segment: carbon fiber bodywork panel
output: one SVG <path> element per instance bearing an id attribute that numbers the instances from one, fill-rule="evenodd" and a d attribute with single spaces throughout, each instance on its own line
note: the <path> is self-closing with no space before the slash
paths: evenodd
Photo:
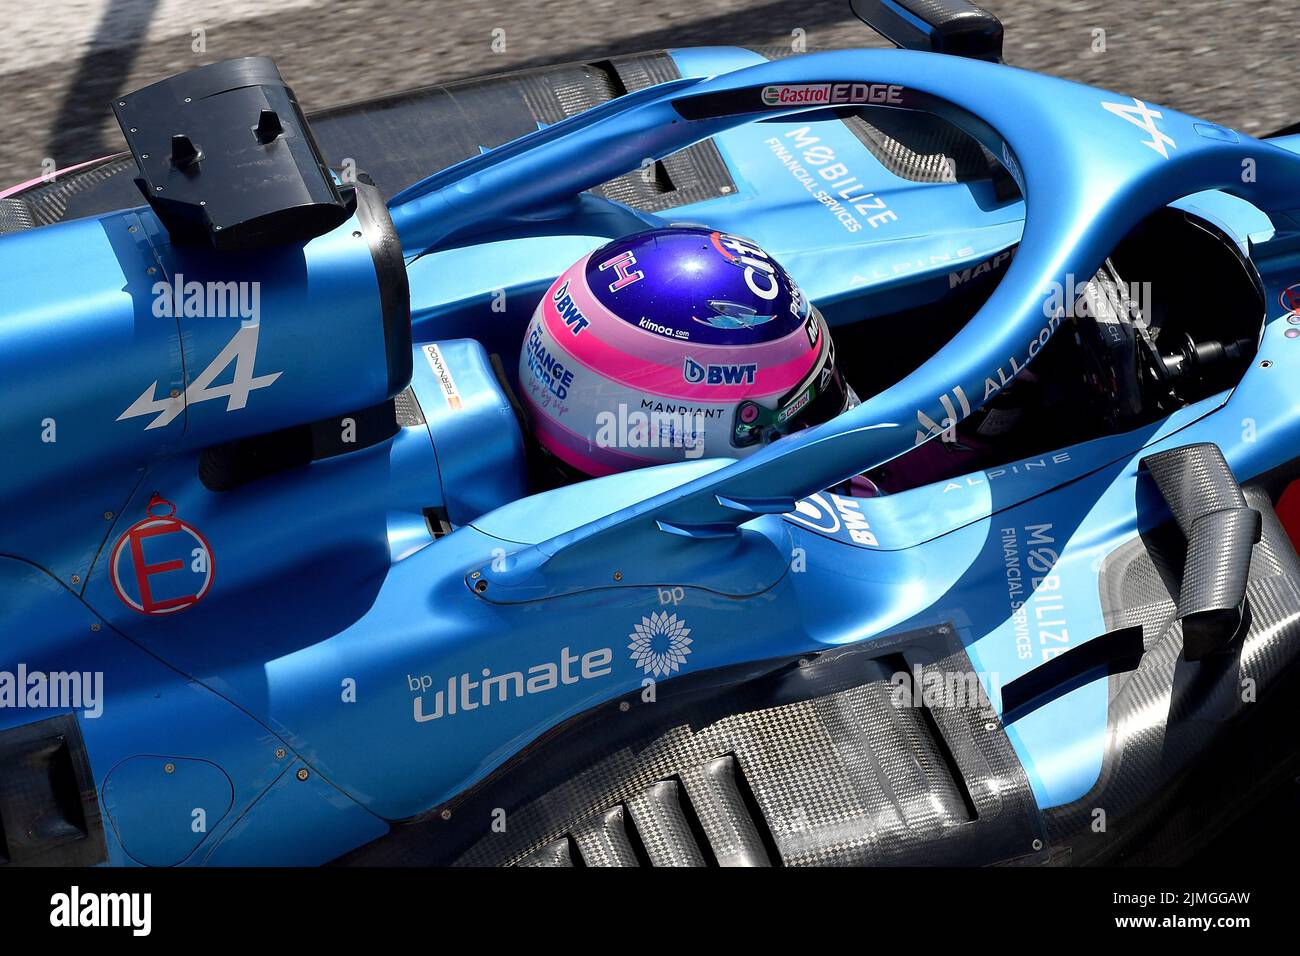
<path id="1" fill-rule="evenodd" d="M 36 225 L 32 212 L 27 202 L 20 197 L 0 199 L 0 235 L 32 228 Z"/>
<path id="2" fill-rule="evenodd" d="M 51 224 L 67 219 L 76 218 L 142 205 L 145 201 L 134 182 L 136 167 L 130 154 L 117 154 L 97 164 L 60 177 L 54 181 L 26 190 L 18 195 L 0 201 L 0 234 Z"/>
<path id="3" fill-rule="evenodd" d="M 1165 499 L 1188 543 L 1178 603 L 1184 641 L 1184 658 L 1196 661 L 1225 647 L 1238 636 L 1245 621 L 1245 591 L 1253 545 L 1260 539 L 1261 516 L 1249 507 L 1220 450 L 1212 444 L 1183 446 L 1142 460 Z"/>
<path id="4" fill-rule="evenodd" d="M 494 775 L 487 783 L 452 806 L 449 821 L 438 815 L 396 827 L 391 835 L 345 858 L 348 863 L 456 863 L 464 865 L 821 865 L 987 863 L 1033 853 L 1041 835 L 1028 782 L 1000 725 L 982 695 L 965 705 L 930 709 L 896 695 L 919 674 L 978 688 L 965 653 L 947 628 L 914 633 L 871 648 L 831 652 L 745 679 L 705 675 L 661 686 L 655 704 L 631 699 L 570 721 Z"/>
<path id="5" fill-rule="evenodd" d="M 925 114 L 903 114 L 880 109 L 857 111 L 844 116 L 844 123 L 885 168 L 900 178 L 922 183 L 960 182 L 990 178 L 998 167 L 991 154 L 967 134 L 939 117 Z"/>
<path id="6" fill-rule="evenodd" d="M 1187 545 L 1172 522 L 1120 547 L 1105 560 L 1100 576 L 1102 608 L 1108 627 L 1142 626 L 1146 651 L 1136 670 L 1111 677 L 1108 738 L 1099 781 L 1084 798 L 1044 814 L 1054 849 L 1069 853 L 1073 863 L 1175 863 L 1183 861 L 1249 807 L 1271 780 L 1294 774 L 1291 733 L 1295 717 L 1296 662 L 1300 655 L 1300 564 L 1265 492 L 1247 487 L 1244 501 L 1262 516 L 1262 537 L 1252 550 L 1246 595 L 1249 615 L 1245 637 L 1228 652 L 1192 663 L 1185 659 L 1178 603 Z"/>
<path id="7" fill-rule="evenodd" d="M 426 419 L 412 388 L 408 386 L 396 395 L 394 399 L 395 414 L 398 425 L 402 427 L 411 427 L 426 424 Z"/>

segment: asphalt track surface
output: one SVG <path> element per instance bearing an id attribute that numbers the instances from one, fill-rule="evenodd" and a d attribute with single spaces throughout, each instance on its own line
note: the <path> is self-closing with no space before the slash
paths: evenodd
<path id="1" fill-rule="evenodd" d="M 0 185 L 33 178 L 48 159 L 60 167 L 125 147 L 107 106 L 113 96 L 186 69 L 232 56 L 270 54 L 309 110 L 446 80 L 524 67 L 674 46 L 711 45 L 784 45 L 800 40 L 811 49 L 886 45 L 849 12 L 848 0 L 652 0 L 639 6 L 612 0 L 156 0 L 0 0 L 6 28 L 0 35 L 0 70 L 7 132 L 0 144 Z M 1300 120 L 1300 87 L 1293 49 L 1300 20 L 1300 0 L 987 0 L 1006 26 L 1006 58 L 1014 65 L 1099 85 L 1259 135 Z"/>

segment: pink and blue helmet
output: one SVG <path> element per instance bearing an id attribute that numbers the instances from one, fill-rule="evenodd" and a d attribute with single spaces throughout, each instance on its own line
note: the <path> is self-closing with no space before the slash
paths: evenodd
<path id="1" fill-rule="evenodd" d="M 521 391 L 540 445 L 571 467 L 589 475 L 603 475 L 658 463 L 702 457 L 744 457 L 780 435 L 830 419 L 857 401 L 835 364 L 833 343 L 824 319 L 789 276 L 771 257 L 749 240 L 701 227 L 670 227 L 624 237 L 591 252 L 558 277 L 541 300 L 527 330 L 520 362 Z"/>

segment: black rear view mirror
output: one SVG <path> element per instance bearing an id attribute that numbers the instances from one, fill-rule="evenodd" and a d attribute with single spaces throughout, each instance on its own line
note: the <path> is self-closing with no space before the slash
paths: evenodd
<path id="1" fill-rule="evenodd" d="M 967 0 L 850 0 L 851 7 L 856 16 L 882 36 L 901 48 L 954 55 L 999 62 L 1002 58 L 1003 27 L 997 17 Z"/>

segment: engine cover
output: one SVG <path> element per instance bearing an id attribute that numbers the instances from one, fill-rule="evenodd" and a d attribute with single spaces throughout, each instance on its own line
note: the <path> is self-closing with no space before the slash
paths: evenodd
<path id="1" fill-rule="evenodd" d="M 387 210 L 374 187 L 357 185 L 357 210 L 345 224 L 309 242 L 248 253 L 221 253 L 202 246 L 175 246 L 151 210 L 138 208 L 22 232 L 0 240 L 6 276 L 6 320 L 0 328 L 0 379 L 6 383 L 6 403 L 0 414 L 0 437 L 11 452 L 0 480 L 0 497 L 8 500 L 47 481 L 82 471 L 137 467 L 157 451 L 200 448 L 374 405 L 396 394 L 411 378 L 411 338 L 406 275 Z"/>

